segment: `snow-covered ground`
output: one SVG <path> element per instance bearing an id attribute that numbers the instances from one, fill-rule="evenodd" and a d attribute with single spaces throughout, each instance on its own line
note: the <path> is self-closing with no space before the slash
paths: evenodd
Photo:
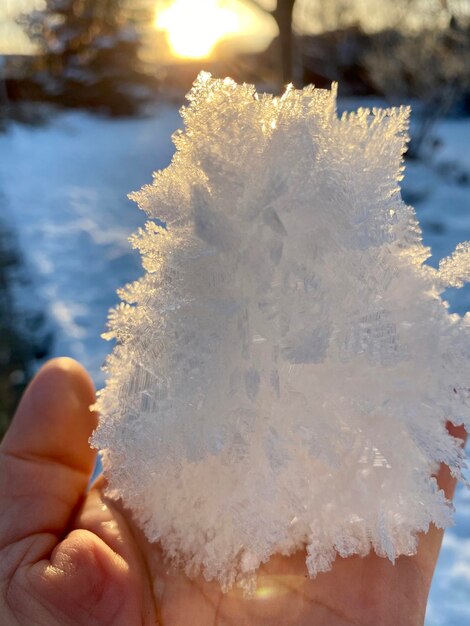
<path id="1" fill-rule="evenodd" d="M 40 127 L 12 126 L 7 134 L 0 135 L 0 210 L 4 219 L 16 231 L 25 262 L 34 279 L 35 289 L 21 297 L 30 299 L 35 307 L 40 299 L 55 330 L 54 354 L 67 354 L 79 359 L 91 372 L 98 387 L 102 381 L 101 365 L 111 346 L 98 338 L 104 329 L 108 309 L 116 303 L 115 289 L 140 275 L 139 257 L 130 250 L 127 238 L 145 219 L 125 195 L 150 180 L 152 171 L 167 166 L 173 152 L 170 135 L 180 125 L 176 108 L 162 106 L 154 116 L 145 119 L 107 120 L 76 112 L 58 114 L 48 125 Z M 409 162 L 404 183 L 405 198 L 416 206 L 423 229 L 425 242 L 433 248 L 433 262 L 452 251 L 458 242 L 470 238 L 470 120 L 444 120 L 435 131 L 442 144 L 425 163 Z M 456 525 L 446 535 L 430 598 L 427 626 L 464 626 L 470 622 L 470 493 L 459 487 L 456 499 Z M 470 289 L 448 294 L 453 308 L 460 313 L 470 310 Z"/>
<path id="2" fill-rule="evenodd" d="M 171 135 L 180 122 L 176 108 L 162 107 L 154 117 L 122 121 L 105 120 L 82 113 L 61 114 L 42 127 L 13 126 L 7 135 L 0 135 L 0 208 L 7 222 L 16 228 L 24 257 L 34 275 L 37 289 L 32 298 L 42 297 L 55 331 L 54 353 L 71 355 L 83 362 L 92 374 L 97 384 L 101 381 L 100 367 L 110 346 L 98 338 L 104 329 L 108 310 L 116 301 L 116 287 L 139 276 L 140 266 L 138 255 L 132 251 L 127 239 L 134 230 L 145 222 L 144 216 L 127 197 L 128 192 L 137 189 L 150 180 L 153 170 L 164 167 L 170 162 L 173 151 Z"/>

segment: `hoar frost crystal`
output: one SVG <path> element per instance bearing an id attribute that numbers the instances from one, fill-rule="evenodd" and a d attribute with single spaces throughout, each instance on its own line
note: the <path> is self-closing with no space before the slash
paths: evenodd
<path id="1" fill-rule="evenodd" d="M 431 522 L 442 528 L 452 523 L 452 508 L 432 476 L 441 461 L 459 478 L 465 459 L 458 440 L 447 433 L 446 422 L 469 425 L 470 337 L 469 318 L 451 314 L 440 295 L 447 286 L 461 286 L 470 276 L 470 245 L 464 244 L 436 270 L 424 263 L 429 257 L 413 209 L 402 202 L 400 191 L 409 109 L 365 109 L 337 118 L 335 90 L 289 88 L 281 98 L 258 94 L 253 86 L 213 79 L 203 72 L 189 94 L 189 106 L 181 110 L 186 130 L 175 134 L 176 153 L 169 168 L 156 173 L 152 184 L 131 195 L 152 220 L 131 239 L 143 257 L 144 277 L 118 292 L 123 302 L 111 313 L 108 336 L 118 342 L 107 363 L 108 380 L 97 401 L 102 420 L 91 442 L 102 450 L 109 495 L 124 500 L 151 542 L 159 541 L 169 559 L 190 574 L 218 580 L 225 591 L 236 582 L 249 588 L 259 565 L 276 553 L 288 554 L 306 546 L 309 575 L 328 570 L 336 556 L 365 555 L 371 550 L 390 559 L 415 552 L 418 532 L 427 530 Z"/>

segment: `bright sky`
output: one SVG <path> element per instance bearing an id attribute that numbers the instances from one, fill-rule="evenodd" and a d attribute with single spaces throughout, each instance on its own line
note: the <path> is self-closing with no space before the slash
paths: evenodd
<path id="1" fill-rule="evenodd" d="M 21 29 L 15 22 L 17 15 L 24 12 L 28 12 L 35 8 L 43 5 L 43 0 L 0 0 L 0 54 L 6 53 L 27 54 L 33 52 L 33 47 L 30 42 Z"/>
<path id="2" fill-rule="evenodd" d="M 258 51 L 264 49 L 276 34 L 277 28 L 273 19 L 262 12 L 252 8 L 249 0 L 138 0 L 156 6 L 154 26 L 157 30 L 164 31 L 176 56 L 198 58 L 208 55 L 220 39 L 229 39 L 239 51 Z M 391 13 L 398 7 L 406 8 L 401 18 L 410 25 L 418 26 L 430 19 L 429 8 L 433 3 L 426 0 L 413 0 L 411 10 L 405 1 L 356 0 L 349 5 L 354 7 L 354 15 L 366 28 L 377 29 L 390 24 Z M 43 5 L 44 0 L 0 0 L 0 53 L 29 53 L 34 50 L 31 44 L 15 21 L 17 15 Z M 336 23 L 335 14 L 343 15 L 337 10 L 337 6 L 348 6 L 343 3 L 336 4 L 334 0 L 318 3 L 313 0 L 297 0 L 294 16 L 297 28 L 303 32 L 316 31 L 324 27 Z M 470 11 L 470 0 L 445 0 L 452 9 Z M 276 0 L 257 0 L 269 10 L 275 6 Z M 319 19 L 318 7 L 323 7 L 324 17 Z M 435 0 L 434 5 L 440 7 L 439 2 Z"/>
<path id="3" fill-rule="evenodd" d="M 250 3 L 243 0 L 159 0 L 156 4 L 159 8 L 155 13 L 155 27 L 162 30 L 168 30 L 167 36 L 179 56 L 202 57 L 207 55 L 220 38 L 229 38 L 238 39 L 238 48 L 248 51 L 255 51 L 264 49 L 278 32 L 274 20 L 260 11 L 248 8 Z M 34 49 L 22 30 L 15 22 L 16 15 L 44 5 L 44 0 L 0 0 L 0 54 L 5 53 L 23 54 L 31 53 Z M 275 0 L 261 0 L 260 4 L 270 9 L 275 4 Z"/>
<path id="4" fill-rule="evenodd" d="M 157 5 L 154 23 L 156 29 L 165 33 L 170 47 L 175 55 L 184 58 L 204 58 L 208 56 L 219 41 L 229 39 L 234 41 L 238 40 L 238 48 L 254 50 L 260 50 L 266 47 L 277 32 L 277 28 L 273 19 L 256 10 L 251 9 L 245 3 L 238 0 L 168 0 Z"/>

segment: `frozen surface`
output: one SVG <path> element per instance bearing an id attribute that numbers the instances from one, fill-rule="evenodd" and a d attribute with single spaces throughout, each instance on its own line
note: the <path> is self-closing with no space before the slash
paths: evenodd
<path id="1" fill-rule="evenodd" d="M 470 275 L 470 250 L 463 244 L 436 269 L 425 263 L 431 252 L 423 245 L 414 210 L 401 200 L 399 185 L 408 126 L 408 109 L 364 110 L 337 118 L 335 90 L 288 90 L 281 99 L 256 94 L 254 88 L 201 75 L 189 96 L 190 106 L 182 111 L 186 130 L 175 135 L 176 154 L 169 169 L 155 173 L 154 182 L 132 196 L 152 219 L 131 238 L 142 255 L 145 276 L 120 290 L 122 302 L 111 314 L 108 337 L 118 341 L 107 363 L 108 381 L 97 402 L 102 416 L 93 443 L 102 449 L 111 495 L 124 498 L 151 541 L 160 540 L 168 556 L 192 575 L 200 571 L 209 579 L 217 579 L 225 590 L 237 581 L 249 588 L 258 566 L 276 552 L 290 553 L 305 545 L 310 576 L 329 569 L 336 555 L 365 554 L 371 549 L 391 559 L 415 552 L 417 531 L 426 531 L 431 521 L 442 528 L 452 523 L 451 509 L 431 476 L 441 461 L 460 477 L 464 458 L 458 442 L 446 432 L 446 421 L 469 424 L 469 318 L 450 313 L 440 294 L 449 286 L 461 287 Z"/>
<path id="2" fill-rule="evenodd" d="M 109 345 L 97 338 L 103 326 L 107 310 L 115 301 L 115 288 L 141 273 L 135 253 L 130 253 L 126 238 L 142 221 L 142 216 L 125 197 L 126 192 L 143 184 L 155 167 L 165 167 L 173 152 L 169 138 L 180 122 L 176 111 L 162 106 L 156 114 L 150 118 L 111 120 L 73 112 L 60 113 L 47 126 L 36 128 L 13 124 L 7 134 L 0 134 L 0 211 L 19 237 L 21 249 L 31 275 L 39 290 L 47 316 L 54 324 L 56 340 L 53 354 L 67 354 L 83 360 L 92 371 L 96 383 L 100 384 L 100 365 Z M 470 237 L 470 185 L 456 179 L 455 172 L 469 172 L 470 118 L 441 120 L 434 131 L 441 145 L 432 158 L 422 162 L 408 162 L 403 186 L 406 199 L 416 206 L 426 245 L 432 246 L 433 257 L 428 261 L 436 266 L 441 257 L 451 254 L 457 243 Z M 447 529 L 431 591 L 426 622 L 427 626 L 468 626 L 470 617 L 470 493 L 460 484 L 455 497 L 455 526 Z M 470 290 L 468 285 L 460 289 L 453 289 L 447 294 L 454 310 L 462 314 L 470 309 Z M 72 319 L 79 332 L 71 338 L 67 331 L 67 319 Z M 121 234 L 111 240 L 100 236 L 105 221 L 107 231 Z M 71 317 L 54 314 L 58 300 Z M 76 224 L 86 215 L 87 228 L 83 232 Z M 90 297 L 90 286 L 94 288 L 95 297 Z M 73 201 L 78 194 L 82 202 Z M 24 298 L 32 298 L 29 290 Z"/>
<path id="3" fill-rule="evenodd" d="M 78 359 L 89 369 L 97 383 L 101 383 L 100 367 L 108 351 L 106 343 L 97 339 L 104 328 L 108 309 L 115 303 L 115 289 L 123 282 L 137 278 L 139 271 L 138 256 L 129 249 L 128 237 L 143 221 L 140 213 L 126 197 L 129 188 L 143 184 L 156 166 L 167 166 L 173 152 L 170 136 L 179 123 L 178 112 L 171 107 L 162 107 L 151 119 L 107 120 L 78 112 L 59 113 L 44 126 L 34 127 L 13 124 L 7 134 L 0 134 L 0 210 L 4 219 L 16 229 L 22 254 L 36 286 L 36 293 L 26 292 L 24 300 L 40 297 L 47 318 L 54 328 L 54 354 L 66 354 Z"/>

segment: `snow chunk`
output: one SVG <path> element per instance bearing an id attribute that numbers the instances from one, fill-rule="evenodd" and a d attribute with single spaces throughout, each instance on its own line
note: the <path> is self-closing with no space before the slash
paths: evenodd
<path id="1" fill-rule="evenodd" d="M 440 275 L 446 285 L 459 288 L 463 286 L 465 283 L 470 281 L 470 242 L 465 242 L 457 245 L 456 249 L 452 255 L 441 260 L 439 265 Z"/>
<path id="2" fill-rule="evenodd" d="M 177 151 L 171 165 L 133 197 L 153 220 L 131 239 L 143 257 L 144 277 L 119 291 L 124 302 L 110 315 L 108 336 L 118 341 L 107 363 L 108 380 L 97 401 L 102 420 L 91 442 L 102 450 L 109 495 L 123 498 L 151 542 L 160 541 L 168 557 L 189 574 L 218 580 L 224 591 L 237 582 L 250 590 L 257 567 L 276 553 L 288 554 L 305 547 L 310 576 L 329 569 L 336 556 L 365 555 L 371 550 L 390 559 L 415 552 L 418 531 L 426 531 L 431 522 L 442 528 L 452 523 L 451 507 L 432 475 L 441 461 L 460 477 L 465 458 L 458 441 L 447 433 L 446 421 L 469 426 L 470 334 L 468 319 L 449 314 L 442 290 L 468 279 L 468 243 L 436 270 L 423 263 L 431 254 L 424 246 L 414 210 L 402 202 L 400 191 L 409 109 L 365 109 L 337 118 L 335 90 L 289 88 L 281 98 L 256 93 L 255 88 L 201 74 L 189 95 L 190 105 L 182 110 L 186 130 L 174 136 Z"/>

